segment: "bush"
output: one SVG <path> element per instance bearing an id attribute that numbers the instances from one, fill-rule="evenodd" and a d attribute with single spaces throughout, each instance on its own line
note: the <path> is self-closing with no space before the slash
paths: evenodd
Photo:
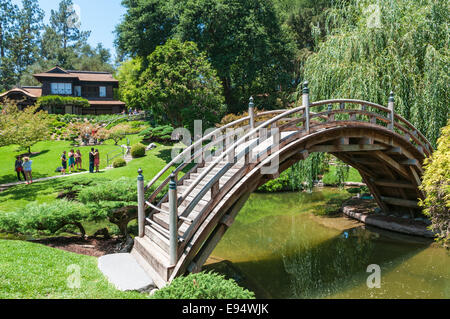
<path id="1" fill-rule="evenodd" d="M 172 132 L 175 130 L 170 125 L 166 125 L 164 126 L 158 126 L 153 128 L 151 127 L 146 129 L 142 131 L 139 135 L 143 136 L 143 139 L 147 142 L 152 142 L 167 143 L 173 140 L 171 138 Z"/>
<path id="2" fill-rule="evenodd" d="M 103 181 L 91 186 L 83 188 L 77 195 L 77 199 L 84 203 L 89 210 L 90 214 L 89 221 L 99 221 L 107 219 L 112 223 L 116 224 L 123 236 L 128 236 L 127 226 L 130 221 L 137 218 L 137 188 L 135 179 L 123 177 L 119 179 L 111 181 Z"/>
<path id="3" fill-rule="evenodd" d="M 117 168 L 126 166 L 127 165 L 126 161 L 122 158 L 118 158 L 114 160 L 112 164 L 113 168 Z"/>
<path id="4" fill-rule="evenodd" d="M 19 234 L 42 235 L 53 235 L 57 233 L 66 226 L 71 225 L 76 227 L 80 230 L 82 237 L 86 234 L 81 222 L 87 220 L 88 216 L 88 211 L 84 205 L 80 203 L 64 200 L 60 200 L 50 203 L 39 204 L 35 202 L 28 205 L 23 209 L 19 211 L 6 213 L 0 215 L 0 231 L 9 232 Z"/>
<path id="5" fill-rule="evenodd" d="M 301 184 L 293 184 L 291 178 L 291 169 L 287 169 L 286 171 L 282 172 L 278 178 L 276 179 L 271 180 L 267 182 L 263 185 L 259 187 L 257 191 L 260 192 L 266 193 L 279 192 L 283 192 L 296 191 L 303 190 L 303 188 Z"/>
<path id="6" fill-rule="evenodd" d="M 441 130 L 441 135 L 438 140 L 438 145 L 437 149 L 430 157 L 425 160 L 425 172 L 423 178 L 422 185 L 420 186 L 421 190 L 425 192 L 426 196 L 425 200 L 418 202 L 424 209 L 424 213 L 430 217 L 432 223 L 430 228 L 437 233 L 436 240 L 443 243 L 444 246 L 448 247 L 450 242 L 450 154 L 450 119 L 448 125 Z"/>
<path id="7" fill-rule="evenodd" d="M 154 299 L 255 299 L 254 293 L 237 285 L 235 281 L 231 279 L 226 280 L 224 276 L 210 272 L 209 273 L 201 272 L 202 273 L 190 274 L 188 276 L 175 278 L 171 284 L 157 291 L 153 296 Z"/>
<path id="8" fill-rule="evenodd" d="M 134 158 L 144 157 L 145 156 L 146 148 L 143 144 L 139 143 L 134 145 L 131 147 L 131 156 Z"/>

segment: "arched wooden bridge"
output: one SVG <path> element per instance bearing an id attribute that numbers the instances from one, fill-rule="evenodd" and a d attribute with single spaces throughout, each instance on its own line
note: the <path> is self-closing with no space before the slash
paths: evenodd
<path id="1" fill-rule="evenodd" d="M 420 213 L 417 201 L 424 196 L 418 187 L 421 182 L 423 160 L 432 153 L 432 147 L 425 137 L 410 123 L 394 112 L 394 100 L 392 92 L 387 107 L 361 100 L 341 99 L 309 103 L 309 91 L 306 84 L 303 90 L 303 103 L 301 107 L 271 111 L 254 114 L 251 101 L 248 116 L 221 127 L 206 135 L 184 150 L 153 178 L 146 188 L 158 186 L 151 196 L 145 200 L 143 186 L 140 191 L 139 230 L 132 253 L 159 287 L 188 271 L 195 272 L 199 270 L 226 231 L 232 224 L 237 214 L 253 191 L 269 180 L 277 177 L 283 171 L 314 152 L 328 152 L 358 170 L 380 208 L 387 213 L 414 216 Z M 191 163 L 196 163 L 183 177 L 178 178 L 178 173 Z M 168 178 L 164 178 L 173 166 L 177 167 Z M 142 174 L 137 181 L 143 185 Z"/>

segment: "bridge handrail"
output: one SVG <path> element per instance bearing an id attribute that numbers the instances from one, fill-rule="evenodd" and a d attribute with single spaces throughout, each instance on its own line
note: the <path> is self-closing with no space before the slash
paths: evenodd
<path id="1" fill-rule="evenodd" d="M 149 189 L 156 181 L 173 166 L 189 152 L 190 155 L 191 150 L 202 144 L 205 140 L 209 140 L 213 136 L 219 132 L 230 127 L 241 123 L 245 121 L 250 120 L 250 116 L 246 116 L 246 117 L 236 120 L 223 126 L 218 128 L 206 135 L 201 138 L 189 146 L 185 149 L 179 154 L 170 162 L 150 181 L 145 188 L 145 190 Z M 161 185 L 164 184 L 163 188 L 169 181 L 169 176 Z M 155 198 L 156 189 L 151 197 Z M 183 163 L 180 164 L 183 165 Z M 151 201 L 153 200 L 148 200 Z"/>
<path id="2" fill-rule="evenodd" d="M 299 112 L 305 110 L 305 106 L 300 106 L 286 111 L 264 122 L 250 131 L 231 145 L 228 150 L 219 155 L 217 159 L 212 162 L 193 182 L 183 193 L 179 201 L 179 203 L 183 202 L 206 175 L 211 172 L 213 168 L 227 156 L 236 149 L 236 147 L 249 139 L 261 129 L 266 128 L 270 125 L 288 116 Z M 316 107 L 328 104 L 343 103 L 359 104 L 373 107 L 385 112 L 390 113 L 390 109 L 381 105 L 367 101 L 354 99 L 331 99 L 310 103 L 309 108 Z M 276 111 L 269 111 L 263 113 L 279 113 Z M 183 215 L 190 213 L 189 211 L 185 210 L 186 214 Z M 402 120 L 404 118 L 397 116 Z M 358 109 L 353 111 L 359 111 Z"/>

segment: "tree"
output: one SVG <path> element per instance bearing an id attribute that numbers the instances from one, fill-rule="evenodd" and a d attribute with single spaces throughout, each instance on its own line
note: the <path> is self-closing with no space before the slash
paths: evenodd
<path id="1" fill-rule="evenodd" d="M 12 42 L 12 48 L 11 48 L 13 59 L 15 63 L 15 69 L 19 77 L 25 71 L 26 67 L 36 62 L 38 58 L 39 54 L 40 32 L 42 25 L 44 14 L 43 10 L 39 6 L 37 0 L 22 0 L 22 7 L 17 17 L 17 27 L 15 35 Z"/>
<path id="2" fill-rule="evenodd" d="M 49 136 L 50 129 L 50 119 L 47 112 L 37 110 L 40 106 L 31 106 L 26 108 L 22 111 L 20 111 L 16 104 L 8 101 L 3 105 L 2 113 L 0 117 L 0 145 L 6 145 L 17 144 L 22 148 L 28 150 L 28 153 L 31 153 L 31 147 L 38 142 L 44 140 Z"/>
<path id="3" fill-rule="evenodd" d="M 14 84 L 15 79 L 14 68 L 13 62 L 9 55 L 9 50 L 11 43 L 15 27 L 15 21 L 18 8 L 17 6 L 12 4 L 10 0 L 0 0 L 0 92 L 6 89 L 9 89 L 10 86 Z"/>
<path id="4" fill-rule="evenodd" d="M 222 88 L 215 71 L 211 66 L 205 54 L 199 51 L 195 43 L 191 42 L 181 42 L 177 40 L 168 40 L 166 44 L 158 47 L 146 60 L 147 67 L 141 74 L 138 90 L 146 107 L 151 106 L 153 113 L 162 119 L 166 118 L 174 127 L 182 126 L 193 130 L 194 120 L 203 120 L 203 127 L 211 127 L 222 117 L 224 99 L 222 95 Z"/>
<path id="5" fill-rule="evenodd" d="M 163 44 L 170 38 L 176 38 L 182 41 L 194 41 L 201 51 L 205 52 L 216 70 L 221 82 L 226 103 L 230 112 L 237 112 L 246 109 L 249 95 L 268 94 L 273 98 L 280 87 L 284 90 L 290 88 L 292 78 L 290 73 L 293 53 L 291 39 L 282 27 L 278 16 L 271 1 L 259 0 L 215 0 L 163 1 L 159 0 L 137 1 L 128 0 L 123 2 L 128 9 L 123 22 L 116 29 L 117 37 L 116 42 L 120 50 L 133 57 L 137 56 L 144 57 L 153 52 L 158 45 Z"/>
<path id="6" fill-rule="evenodd" d="M 308 59 L 305 66 L 305 77 L 310 83 L 312 101 L 333 98 L 351 98 L 362 99 L 381 104 L 386 105 L 389 92 L 393 90 L 396 95 L 395 111 L 407 119 L 425 135 L 435 147 L 439 133 L 439 129 L 445 125 L 449 114 L 449 101 L 448 96 L 450 81 L 449 69 L 450 55 L 448 49 L 448 1 L 437 1 L 431 0 L 417 1 L 401 0 L 393 2 L 389 0 L 381 0 L 374 4 L 369 0 L 359 1 L 344 1 L 344 5 L 334 7 L 327 15 L 328 25 L 334 26 L 327 34 L 326 40 L 319 45 L 318 52 Z"/>
<path id="7" fill-rule="evenodd" d="M 90 31 L 81 31 L 80 27 L 81 27 L 80 17 L 79 17 L 74 8 L 72 0 L 62 0 L 59 5 L 59 11 L 51 10 L 50 22 L 50 26 L 57 36 L 59 41 L 61 41 L 62 45 L 62 49 L 65 50 L 70 46 L 80 46 L 85 43 L 90 35 Z"/>
<path id="8" fill-rule="evenodd" d="M 437 149 L 430 157 L 425 160 L 425 172 L 423 178 L 422 185 L 420 186 L 421 190 L 425 192 L 426 196 L 425 200 L 421 200 L 419 204 L 424 208 L 424 213 L 430 217 L 432 224 L 431 229 L 437 233 L 436 241 L 440 241 L 447 247 L 450 242 L 450 119 L 446 127 L 442 128 L 440 137 L 437 142 Z"/>

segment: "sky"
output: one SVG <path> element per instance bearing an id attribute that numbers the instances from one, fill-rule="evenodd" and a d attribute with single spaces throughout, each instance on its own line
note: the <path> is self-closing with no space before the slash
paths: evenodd
<path id="1" fill-rule="evenodd" d="M 126 13 L 126 9 L 121 4 L 121 0 L 73 0 L 74 5 L 79 7 L 81 19 L 81 29 L 84 31 L 91 31 L 91 35 L 88 41 L 94 48 L 98 43 L 102 43 L 104 47 L 110 49 L 114 61 L 115 55 L 114 41 L 115 37 L 114 32 L 116 25 L 120 23 L 124 14 Z M 39 0 L 39 5 L 44 12 L 45 12 L 44 23 L 48 25 L 51 10 L 58 10 L 60 0 Z M 21 8 L 21 0 L 13 0 L 12 2 L 20 6 Z"/>

